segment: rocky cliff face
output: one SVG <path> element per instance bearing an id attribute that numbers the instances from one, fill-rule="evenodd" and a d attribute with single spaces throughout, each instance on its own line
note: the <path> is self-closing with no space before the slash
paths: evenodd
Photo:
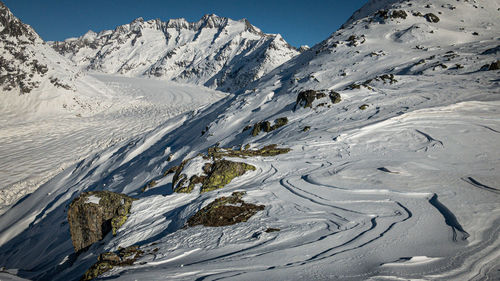
<path id="1" fill-rule="evenodd" d="M 0 89 L 4 91 L 17 91 L 21 94 L 26 94 L 39 87 L 45 82 L 49 82 L 54 86 L 70 89 L 68 82 L 50 71 L 53 67 L 50 60 L 53 59 L 57 60 L 57 54 L 47 46 L 35 31 L 30 26 L 23 23 L 11 13 L 9 9 L 0 1 Z"/>
<path id="2" fill-rule="evenodd" d="M 24 24 L 12 14 L 8 8 L 0 1 L 0 84 L 5 91 L 19 89 L 20 93 L 27 93 L 40 84 L 40 82 L 36 81 L 35 76 L 44 76 L 47 71 L 47 66 L 34 59 L 30 51 L 27 47 L 29 45 L 39 44 L 43 41 L 30 26 Z"/>
<path id="3" fill-rule="evenodd" d="M 133 199 L 123 194 L 119 194 L 108 191 L 95 191 L 83 193 L 71 203 L 68 212 L 68 219 L 72 241 L 76 252 L 80 251 L 88 247 L 94 243 L 101 240 L 111 231 L 115 236 L 119 227 L 124 224 L 128 216 L 132 203 Z"/>
<path id="4" fill-rule="evenodd" d="M 140 17 L 129 24 L 119 26 L 114 30 L 109 30 L 96 33 L 91 31 L 80 37 L 51 43 L 54 49 L 85 69 L 107 73 L 117 73 L 132 76 L 140 76 L 157 77 L 187 83 L 203 85 L 225 91 L 235 91 L 266 74 L 300 52 L 291 46 L 279 35 L 265 34 L 245 19 L 237 21 L 214 15 L 206 15 L 197 22 L 188 22 L 184 19 L 174 19 L 164 22 L 158 19 L 145 21 Z"/>

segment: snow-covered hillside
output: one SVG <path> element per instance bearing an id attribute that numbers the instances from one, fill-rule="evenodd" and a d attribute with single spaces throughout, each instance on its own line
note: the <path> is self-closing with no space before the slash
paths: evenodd
<path id="1" fill-rule="evenodd" d="M 135 136 L 142 134 L 156 127 L 171 118 L 183 113 L 194 110 L 216 101 L 226 95 L 224 93 L 193 85 L 178 84 L 173 82 L 98 74 L 92 74 L 91 78 L 98 82 L 97 86 L 101 86 L 100 91 L 106 89 L 109 100 L 106 109 L 92 114 L 64 115 L 44 114 L 37 114 L 33 116 L 11 112 L 0 112 L 1 129 L 0 140 L 0 156 L 2 160 L 0 164 L 0 214 L 13 203 L 32 191 L 67 167 L 95 152 L 99 151 L 118 143 L 123 143 Z"/>
<path id="2" fill-rule="evenodd" d="M 497 0 L 474 1 L 439 0 L 389 1 L 372 0 L 326 40 L 287 62 L 239 92 L 198 111 L 171 119 L 148 133 L 95 154 L 67 168 L 0 216 L 0 264 L 9 272 L 25 278 L 40 280 L 77 280 L 95 263 L 107 268 L 98 278 L 128 280 L 407 280 L 495 280 L 499 278 L 500 233 L 500 111 L 499 53 L 500 49 L 500 4 Z M 104 190 L 123 193 L 135 198 L 128 218 L 113 237 L 112 233 L 75 255 L 68 223 L 69 204 L 83 192 Z M 233 193 L 244 199 L 221 207 L 236 208 L 254 203 L 259 211 L 244 222 L 221 227 L 193 226 L 188 222 L 218 198 L 228 200 Z M 247 164 L 246 170 L 221 189 L 206 189 L 207 178 L 223 160 Z M 106 256 L 121 260 L 123 247 L 138 245 L 136 260 L 113 267 L 102 263 Z M 291 149 L 267 154 L 258 150 L 272 144 Z"/>
<path id="3" fill-rule="evenodd" d="M 72 62 L 59 54 L 43 41 L 33 29 L 16 18 L 2 2 L 0 2 L 0 157 L 0 213 L 24 196 L 30 193 L 65 168 L 95 152 L 100 151 L 114 144 L 124 142 L 134 136 L 147 132 L 170 118 L 182 113 L 197 109 L 221 98 L 226 94 L 202 87 L 186 85 L 154 79 L 127 78 L 116 76 L 83 72 Z"/>
<path id="4" fill-rule="evenodd" d="M 229 92 L 234 92 L 244 87 L 249 83 L 256 80 L 299 53 L 295 48 L 291 46 L 278 34 L 265 34 L 245 19 L 237 21 L 213 15 L 206 15 L 197 22 L 188 22 L 184 19 L 174 19 L 164 22 L 158 19 L 145 21 L 140 17 L 129 24 L 119 26 L 114 30 L 108 30 L 97 33 L 90 31 L 78 38 L 67 39 L 63 42 L 53 42 L 52 45 L 57 51 L 70 59 L 82 68 L 107 73 L 134 76 L 159 77 L 180 82 L 201 85 Z"/>

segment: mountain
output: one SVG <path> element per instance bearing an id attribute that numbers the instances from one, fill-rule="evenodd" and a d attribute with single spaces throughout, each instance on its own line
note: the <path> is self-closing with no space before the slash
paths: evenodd
<path id="1" fill-rule="evenodd" d="M 43 41 L 33 29 L 16 18 L 4 4 L 0 2 L 0 48 L 2 51 L 0 55 L 0 84 L 3 91 L 16 91 L 21 94 L 26 94 L 41 86 L 41 84 L 48 81 L 55 87 L 72 88 L 64 81 L 59 81 L 59 78 L 54 75 L 55 62 L 50 60 L 53 52 Z"/>
<path id="2" fill-rule="evenodd" d="M 33 191 L 62 170 L 91 154 L 150 130 L 179 114 L 191 111 L 224 97 L 226 94 L 200 86 L 182 85 L 173 82 L 139 78 L 129 78 L 111 75 L 89 74 L 81 70 L 72 62 L 56 52 L 52 47 L 44 42 L 33 29 L 16 18 L 2 2 L 0 2 L 0 119 L 1 123 L 0 144 L 0 215 L 17 201 Z"/>
<path id="3" fill-rule="evenodd" d="M 465 280 L 498 279 L 500 215 L 499 196 L 500 139 L 499 42 L 498 1 L 456 1 L 440 0 L 388 1 L 372 0 L 353 15 L 340 30 L 237 92 L 209 106 L 170 120 L 150 132 L 95 154 L 66 169 L 0 216 L 0 262 L 5 268 L 4 272 L 35 280 L 68 280 L 92 278 L 130 280 L 214 280 L 218 279 L 243 280 L 385 280 L 418 279 Z M 99 232 L 99 240 L 86 248 L 74 247 L 73 233 L 78 233 L 75 206 L 81 206 L 84 214 L 103 212 L 108 192 L 123 193 L 136 199 L 128 210 L 116 211 L 109 224 L 97 224 L 96 232 L 108 228 L 109 234 Z M 101 216 L 90 217 L 88 221 L 101 221 Z"/>
<path id="4" fill-rule="evenodd" d="M 174 19 L 164 22 L 158 19 L 146 21 L 139 18 L 126 25 L 119 26 L 114 30 L 108 30 L 97 33 L 90 31 L 78 38 L 67 39 L 63 42 L 52 42 L 54 49 L 74 62 L 83 69 L 107 73 L 114 73 L 137 77 L 158 77 L 179 82 L 201 85 L 229 92 L 233 92 L 245 87 L 249 83 L 256 80 L 299 53 L 295 48 L 291 46 L 279 35 L 265 34 L 245 19 L 237 21 L 213 15 L 206 15 L 197 22 L 188 22 L 184 19 Z"/>

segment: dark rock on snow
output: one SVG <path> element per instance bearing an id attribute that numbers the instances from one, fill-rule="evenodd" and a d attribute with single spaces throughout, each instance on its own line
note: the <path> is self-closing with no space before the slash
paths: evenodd
<path id="1" fill-rule="evenodd" d="M 83 250 L 92 245 L 93 243 L 103 239 L 111 230 L 115 236 L 119 227 L 124 224 L 127 219 L 132 203 L 134 199 L 126 195 L 107 191 L 93 191 L 83 193 L 71 203 L 67 214 L 72 241 L 76 252 Z"/>

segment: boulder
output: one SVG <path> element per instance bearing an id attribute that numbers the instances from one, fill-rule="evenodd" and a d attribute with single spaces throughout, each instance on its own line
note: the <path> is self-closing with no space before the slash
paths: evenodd
<path id="1" fill-rule="evenodd" d="M 439 16 L 438 18 L 435 14 L 431 13 L 427 13 L 429 14 L 425 14 L 424 17 L 427 21 L 432 23 L 436 23 L 440 21 Z"/>
<path id="2" fill-rule="evenodd" d="M 188 219 L 187 224 L 189 227 L 200 225 L 215 227 L 231 225 L 242 222 L 245 222 L 259 211 L 264 210 L 265 206 L 252 204 L 245 202 L 241 199 L 245 192 L 234 192 L 231 196 L 218 198 L 205 207 L 198 211 L 195 215 Z"/>
<path id="3" fill-rule="evenodd" d="M 119 249 L 118 252 L 107 252 L 103 253 L 98 257 L 98 261 L 87 270 L 80 280 L 85 281 L 93 280 L 102 274 L 112 269 L 117 266 L 128 266 L 132 265 L 138 259 L 144 255 L 144 252 L 137 247 L 139 246 L 133 245 L 128 247 Z"/>
<path id="4" fill-rule="evenodd" d="M 495 70 L 499 70 L 500 68 L 500 60 L 497 60 L 497 61 L 490 64 L 488 68 L 489 71 Z"/>
<path id="5" fill-rule="evenodd" d="M 247 171 L 251 170 L 252 171 L 257 169 L 252 165 L 240 162 L 235 162 L 227 160 L 217 160 L 211 165 L 209 174 L 204 180 L 202 185 L 201 192 L 205 192 L 213 190 L 222 188 L 226 185 L 230 183 L 233 179 L 242 175 Z"/>
<path id="6" fill-rule="evenodd" d="M 77 198 L 73 200 L 69 207 L 67 216 L 69 224 L 72 241 L 76 252 L 84 250 L 95 242 L 102 240 L 110 231 L 115 235 L 117 230 L 124 224 L 127 219 L 132 203 L 134 199 L 126 195 L 107 191 L 93 191 L 83 193 Z"/>
<path id="7" fill-rule="evenodd" d="M 341 102 L 341 95 L 338 93 L 334 91 L 330 91 L 329 97 L 332 103 L 335 104 Z"/>

